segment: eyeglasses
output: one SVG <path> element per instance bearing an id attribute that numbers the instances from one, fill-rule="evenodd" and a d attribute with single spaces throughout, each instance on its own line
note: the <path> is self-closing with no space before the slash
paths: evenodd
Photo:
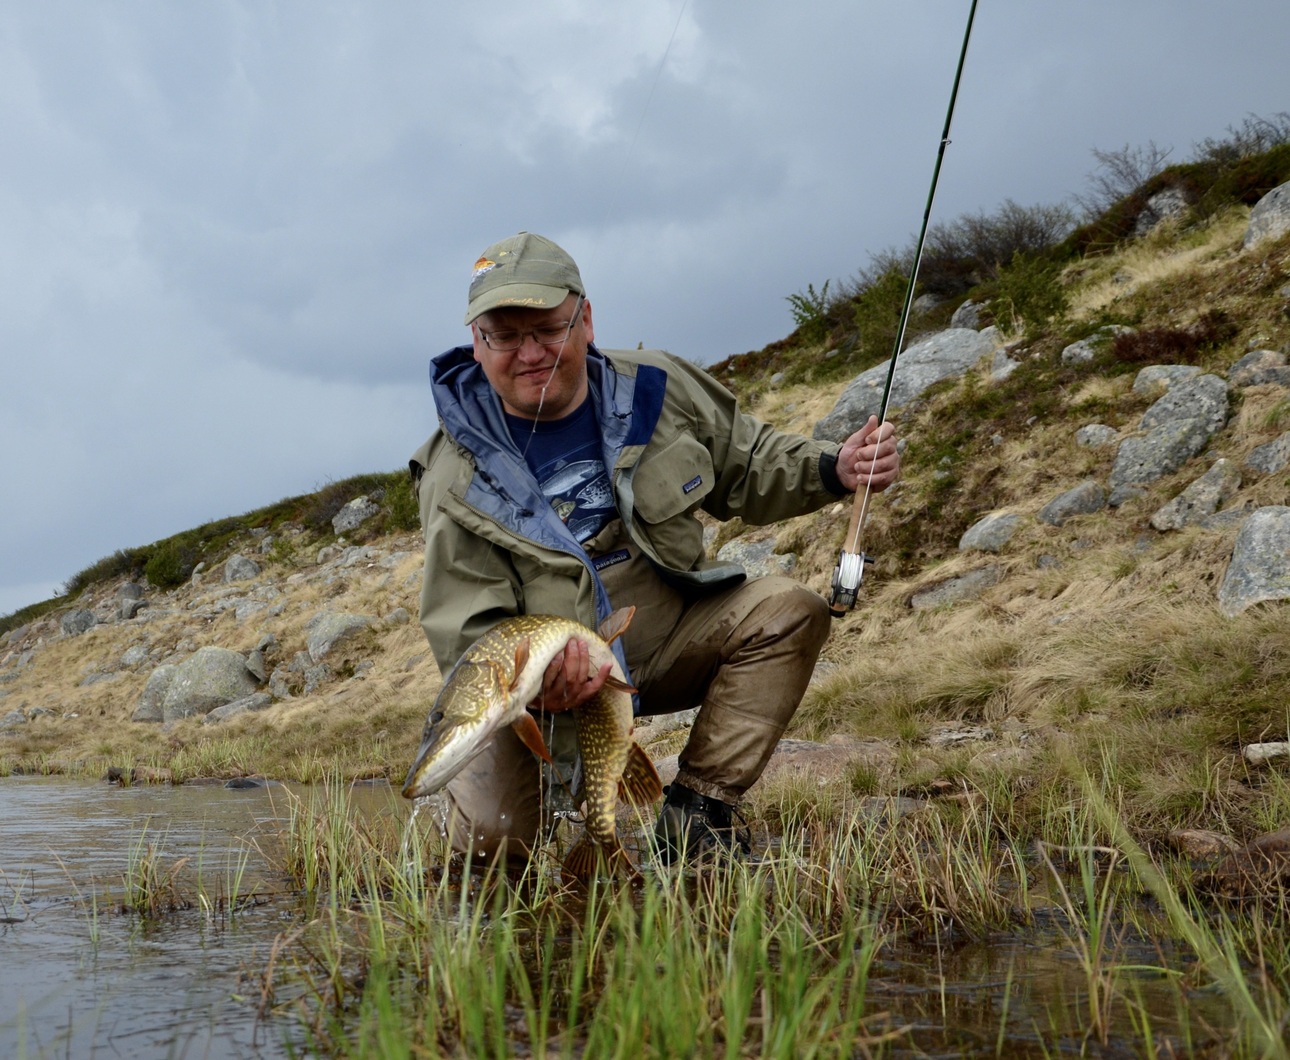
<path id="1" fill-rule="evenodd" d="M 570 320 L 526 330 L 504 329 L 486 333 L 481 327 L 478 330 L 486 345 L 495 352 L 510 352 L 518 349 L 522 346 L 526 336 L 532 335 L 537 343 L 546 346 L 561 346 L 578 320 L 577 314 L 583 302 L 580 298 L 574 305 L 574 317 Z"/>

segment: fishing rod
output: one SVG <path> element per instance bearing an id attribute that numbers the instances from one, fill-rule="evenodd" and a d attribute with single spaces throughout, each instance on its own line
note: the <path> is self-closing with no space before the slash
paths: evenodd
<path id="1" fill-rule="evenodd" d="M 898 329 L 889 363 L 878 415 L 879 430 L 885 421 L 897 362 L 903 346 L 932 209 L 946 147 L 949 143 L 952 119 L 967 52 L 978 0 L 972 0 L 957 65 L 913 262 L 907 283 Z M 863 490 L 856 494 L 843 548 L 833 574 L 830 613 L 833 618 L 840 618 L 855 607 L 865 565 L 874 561 L 859 548 L 859 538 L 864 525 L 870 499 L 873 470 L 872 466 Z"/>

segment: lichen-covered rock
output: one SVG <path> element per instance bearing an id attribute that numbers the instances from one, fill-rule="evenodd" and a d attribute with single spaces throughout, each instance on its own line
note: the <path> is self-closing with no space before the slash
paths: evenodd
<path id="1" fill-rule="evenodd" d="M 1150 518 L 1150 525 L 1158 531 L 1179 530 L 1213 514 L 1240 489 L 1241 481 L 1239 472 L 1231 462 L 1225 459 L 1218 459 L 1206 473 L 1186 487 L 1183 492 L 1158 510 Z"/>
<path id="2" fill-rule="evenodd" d="M 223 580 L 226 583 L 258 577 L 261 571 L 259 565 L 253 560 L 240 554 L 234 554 L 225 562 Z"/>
<path id="3" fill-rule="evenodd" d="M 162 720 L 167 722 L 194 715 L 203 715 L 218 707 L 257 692 L 257 681 L 247 669 L 245 657 L 239 652 L 214 646 L 208 646 L 200 649 L 177 666 L 162 703 Z"/>
<path id="4" fill-rule="evenodd" d="M 148 679 L 131 719 L 140 722 L 161 722 L 163 718 L 163 703 L 173 681 L 177 668 L 173 665 L 162 665 L 155 669 Z"/>
<path id="5" fill-rule="evenodd" d="M 1150 395 L 1162 390 L 1167 390 L 1177 384 L 1201 375 L 1201 369 L 1195 366 L 1185 365 L 1150 365 L 1140 370 L 1135 378 L 1132 389 L 1134 393 Z"/>
<path id="6" fill-rule="evenodd" d="M 999 583 L 1003 575 L 1002 567 L 988 566 L 937 582 L 914 592 L 910 597 L 909 606 L 915 610 L 925 610 L 975 598 L 989 588 Z"/>
<path id="7" fill-rule="evenodd" d="M 1021 523 L 1021 516 L 1015 513 L 993 512 L 988 514 L 967 530 L 960 539 L 958 547 L 961 551 L 975 550 L 996 553 L 1010 540 Z"/>
<path id="8" fill-rule="evenodd" d="M 962 374 L 985 356 L 993 356 L 996 347 L 993 338 L 966 328 L 951 328 L 909 348 L 901 354 L 889 397 L 889 409 L 901 408 L 939 380 Z M 813 437 L 818 440 L 841 441 L 863 425 L 870 416 L 881 412 L 882 398 L 889 367 L 884 363 L 867 370 L 854 378 L 844 390 L 834 407 L 814 428 Z"/>
<path id="9" fill-rule="evenodd" d="M 787 574 L 793 570 L 797 563 L 797 556 L 791 553 L 779 554 L 775 553 L 776 542 L 774 538 L 768 538 L 756 541 L 746 541 L 739 539 L 729 542 L 720 549 L 717 556 L 718 561 L 740 564 L 750 577 L 758 577 L 774 574 Z"/>
<path id="10" fill-rule="evenodd" d="M 66 636 L 77 636 L 84 633 L 97 624 L 97 618 L 92 610 L 81 608 L 70 611 L 64 615 L 60 622 L 60 629 Z"/>
<path id="11" fill-rule="evenodd" d="M 339 646 L 371 627 L 376 620 L 371 616 L 340 612 L 320 612 L 312 618 L 306 626 L 307 632 L 306 645 L 309 657 L 315 663 L 319 663 Z"/>
<path id="12" fill-rule="evenodd" d="M 1251 210 L 1248 227 L 1242 245 L 1247 249 L 1264 240 L 1276 238 L 1290 230 L 1290 181 L 1273 189 L 1260 199 Z"/>
<path id="13" fill-rule="evenodd" d="M 1061 494 L 1046 504 L 1036 515 L 1039 520 L 1054 526 L 1062 526 L 1068 519 L 1081 514 L 1091 514 L 1104 509 L 1107 501 L 1106 494 L 1100 484 L 1093 480 L 1086 480 L 1075 487 Z"/>
<path id="14" fill-rule="evenodd" d="M 1218 598 L 1220 610 L 1231 618 L 1255 603 L 1273 600 L 1290 599 L 1290 507 L 1270 506 L 1255 510 L 1246 520 L 1238 533 L 1229 565 L 1219 589 Z"/>
<path id="15" fill-rule="evenodd" d="M 380 511 L 379 505 L 372 502 L 368 496 L 364 495 L 355 498 L 347 503 L 332 519 L 334 533 L 341 534 L 351 531 L 375 515 Z"/>
<path id="16" fill-rule="evenodd" d="M 1099 351 L 1113 341 L 1121 333 L 1132 333 L 1135 329 L 1121 325 L 1106 325 L 1084 339 L 1070 344 L 1062 350 L 1060 357 L 1063 364 L 1077 364 L 1090 362 Z"/>
<path id="17" fill-rule="evenodd" d="M 1290 432 L 1286 432 L 1273 441 L 1252 450 L 1244 462 L 1247 467 L 1263 474 L 1272 474 L 1280 471 L 1290 463 Z"/>

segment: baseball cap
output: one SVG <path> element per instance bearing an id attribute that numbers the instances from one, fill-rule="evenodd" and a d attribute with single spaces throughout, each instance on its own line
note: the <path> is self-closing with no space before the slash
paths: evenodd
<path id="1" fill-rule="evenodd" d="M 542 236 L 526 232 L 521 232 L 486 248 L 474 264 L 465 323 L 469 324 L 480 315 L 494 309 L 509 307 L 544 309 L 559 306 L 570 293 L 583 294 L 584 289 L 576 263 L 560 246 Z"/>

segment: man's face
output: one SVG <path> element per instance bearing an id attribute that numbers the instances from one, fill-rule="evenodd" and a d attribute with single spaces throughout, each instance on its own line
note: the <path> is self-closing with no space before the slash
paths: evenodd
<path id="1" fill-rule="evenodd" d="M 506 308 L 484 313 L 471 324 L 475 357 L 509 414 L 536 420 L 554 420 L 577 410 L 588 392 L 586 365 L 587 345 L 594 340 L 591 305 L 571 292 L 562 305 L 551 309 Z M 510 351 L 490 348 L 485 336 L 500 344 L 522 332 L 521 346 Z M 536 331 L 544 332 L 542 338 L 556 341 L 539 341 Z"/>

